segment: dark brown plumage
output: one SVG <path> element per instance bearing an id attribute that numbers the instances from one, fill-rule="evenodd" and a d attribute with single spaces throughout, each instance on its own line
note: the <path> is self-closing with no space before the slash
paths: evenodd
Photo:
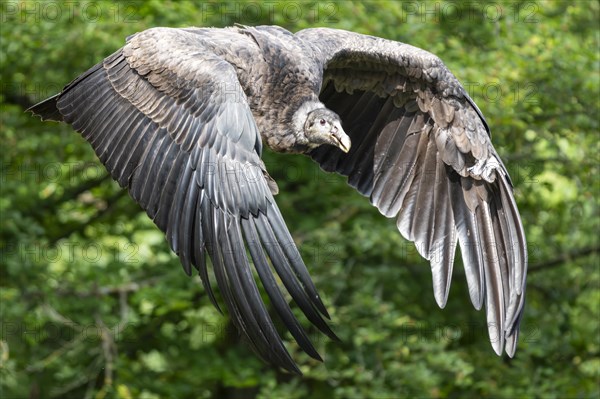
<path id="1" fill-rule="evenodd" d="M 265 26 L 253 28 L 240 26 L 226 29 L 184 29 L 154 28 L 129 37 L 125 46 L 66 86 L 62 92 L 30 109 L 44 119 L 68 122 L 87 139 L 114 179 L 142 206 L 166 236 L 188 275 L 195 266 L 214 305 L 219 307 L 209 282 L 205 253 L 211 258 L 216 281 L 234 323 L 261 357 L 290 371 L 299 372 L 275 328 L 253 278 L 252 263 L 275 310 L 300 345 L 311 357 L 321 359 L 291 310 L 273 273 L 277 274 L 290 295 L 311 322 L 331 338 L 337 339 L 323 318 L 329 317 L 272 196 L 278 191 L 260 158 L 263 142 L 276 151 L 305 153 L 319 163 L 324 170 L 341 173 L 387 217 L 394 218 L 402 235 L 415 243 L 420 254 L 431 262 L 435 299 L 442 308 L 446 304 L 457 242 L 461 247 L 471 299 L 478 310 L 485 303 L 491 342 L 496 353 L 514 354 L 524 302 L 527 261 L 526 240 L 512 192 L 510 178 L 490 141 L 489 130 L 483 116 L 457 80 L 435 55 L 405 44 L 345 31 L 321 28 L 304 30 L 294 35 L 278 27 Z"/>

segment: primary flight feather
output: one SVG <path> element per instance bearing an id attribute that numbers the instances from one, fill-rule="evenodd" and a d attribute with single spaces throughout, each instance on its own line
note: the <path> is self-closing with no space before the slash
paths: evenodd
<path id="1" fill-rule="evenodd" d="M 44 120 L 67 121 L 88 140 L 113 178 L 133 196 L 166 236 L 171 248 L 178 255 L 187 274 L 195 267 L 213 304 L 219 307 L 208 278 L 207 253 L 221 294 L 233 322 L 259 356 L 269 362 L 294 372 L 299 372 L 274 325 L 254 279 L 254 268 L 277 314 L 305 352 L 317 359 L 321 358 L 287 302 L 276 275 L 308 320 L 331 338 L 337 339 L 325 320 L 328 315 L 275 202 L 277 187 L 261 159 L 263 142 L 275 151 L 308 154 L 325 170 L 340 173 L 386 217 L 394 218 L 401 235 L 414 242 L 419 253 L 431 263 L 435 299 L 442 308 L 446 305 L 457 242 L 461 249 L 471 300 L 478 310 L 485 304 L 490 338 L 494 350 L 514 355 L 524 305 L 527 262 L 526 240 L 508 174 L 492 144 L 485 119 L 458 81 L 436 56 L 410 45 L 347 31 L 323 28 L 307 29 L 293 34 L 277 26 L 227 28 L 153 28 L 129 37 L 125 45 L 69 84 L 61 92 L 29 109 Z"/>

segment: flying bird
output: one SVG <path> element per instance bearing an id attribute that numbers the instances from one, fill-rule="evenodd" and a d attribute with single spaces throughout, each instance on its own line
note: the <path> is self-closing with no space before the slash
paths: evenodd
<path id="1" fill-rule="evenodd" d="M 490 131 L 485 118 L 456 78 L 435 55 L 407 44 L 346 31 L 326 28 L 306 29 L 294 34 L 278 26 L 247 27 L 239 25 L 228 28 L 152 28 L 128 37 L 125 45 L 67 85 L 61 92 L 29 109 L 44 120 L 64 121 L 82 134 L 115 180 L 130 193 L 162 231 L 189 276 L 195 267 L 214 306 L 220 308 L 210 283 L 207 254 L 221 295 L 233 322 L 257 354 L 266 361 L 296 373 L 301 372 L 285 347 L 266 308 L 254 277 L 256 273 L 277 315 L 304 351 L 315 359 L 322 360 L 288 303 L 288 294 L 312 324 L 333 339 L 338 339 L 327 323 L 329 316 L 273 197 L 279 191 L 261 159 L 263 144 L 278 152 L 307 154 L 324 170 L 341 174 L 386 217 L 394 219 L 398 229 L 431 264 L 435 300 L 443 308 L 447 301 L 457 243 L 460 247 L 472 304 L 479 310 L 485 303 L 490 340 L 496 353 L 514 356 L 524 305 L 527 262 L 526 242 L 509 175 L 490 140 Z"/>

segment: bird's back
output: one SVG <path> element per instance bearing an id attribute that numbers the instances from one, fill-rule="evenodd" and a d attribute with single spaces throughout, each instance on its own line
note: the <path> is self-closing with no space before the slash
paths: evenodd
<path id="1" fill-rule="evenodd" d="M 322 70 L 313 56 L 310 45 L 283 28 L 270 26 L 249 27 L 238 26 L 224 29 L 204 28 L 188 28 L 182 29 L 200 36 L 205 51 L 212 52 L 231 64 L 236 68 L 238 78 L 263 139 L 268 144 L 274 149 L 281 151 L 277 144 L 287 137 L 292 140 L 291 126 L 293 113 L 307 100 L 318 100 Z M 226 92 L 229 88 L 223 87 Z"/>

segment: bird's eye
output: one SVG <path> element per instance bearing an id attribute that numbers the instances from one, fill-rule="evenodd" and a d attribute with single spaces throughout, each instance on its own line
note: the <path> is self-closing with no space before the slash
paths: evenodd
<path id="1" fill-rule="evenodd" d="M 326 122 L 324 119 L 320 119 L 319 123 L 321 123 L 319 124 L 323 126 L 327 123 Z"/>

